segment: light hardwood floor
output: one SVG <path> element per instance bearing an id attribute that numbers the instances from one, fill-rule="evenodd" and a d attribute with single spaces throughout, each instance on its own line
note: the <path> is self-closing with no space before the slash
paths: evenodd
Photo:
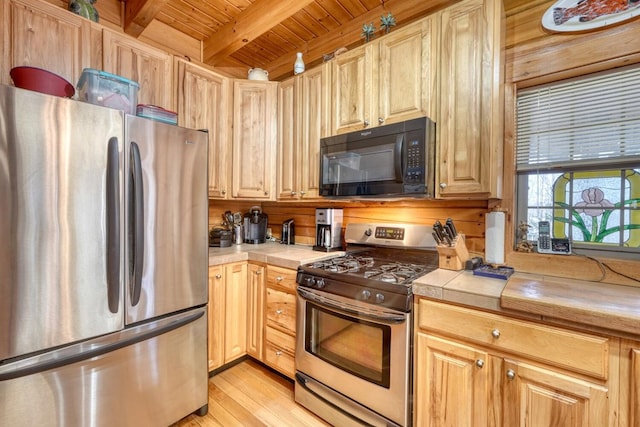
<path id="1" fill-rule="evenodd" d="M 254 361 L 247 359 L 236 365 L 209 378 L 209 413 L 203 417 L 191 415 L 176 423 L 171 427 L 208 427 L 221 426 L 225 427 L 244 426 L 269 426 L 280 427 L 287 426 L 298 427 L 302 426 L 317 427 L 325 427 L 329 425 L 313 414 L 294 402 L 294 387 L 292 382 Z"/>

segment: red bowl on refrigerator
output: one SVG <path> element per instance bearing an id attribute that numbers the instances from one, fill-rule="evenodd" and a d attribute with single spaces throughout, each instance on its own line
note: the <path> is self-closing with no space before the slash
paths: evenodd
<path id="1" fill-rule="evenodd" d="M 25 66 L 11 68 L 10 74 L 15 86 L 20 88 L 57 96 L 71 98 L 75 93 L 75 88 L 67 81 L 63 78 L 46 70 L 35 67 Z"/>

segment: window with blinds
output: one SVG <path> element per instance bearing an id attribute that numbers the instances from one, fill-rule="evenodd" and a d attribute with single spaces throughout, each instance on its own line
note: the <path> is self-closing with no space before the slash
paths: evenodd
<path id="1" fill-rule="evenodd" d="M 574 247 L 607 251 L 640 252 L 640 65 L 522 90 L 517 95 L 516 169 L 518 176 L 518 221 L 528 233 L 519 235 L 521 240 L 537 241 L 538 221 L 551 221 L 552 237 L 570 239 Z"/>

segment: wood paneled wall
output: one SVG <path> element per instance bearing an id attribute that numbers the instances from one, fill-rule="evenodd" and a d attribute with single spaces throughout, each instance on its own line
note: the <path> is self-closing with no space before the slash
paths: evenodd
<path id="1" fill-rule="evenodd" d="M 210 227 L 220 225 L 223 213 L 227 210 L 245 213 L 253 206 L 260 206 L 268 216 L 268 222 L 274 237 L 281 238 L 281 222 L 292 217 L 295 221 L 296 243 L 311 245 L 315 242 L 315 207 L 324 207 L 343 208 L 344 224 L 360 222 L 413 223 L 431 225 L 437 220 L 443 221 L 450 217 L 454 220 L 459 232 L 465 234 L 468 248 L 475 255 L 483 256 L 484 249 L 485 215 L 488 211 L 487 201 L 441 201 L 404 199 L 395 201 L 370 201 L 366 200 L 344 201 L 322 200 L 317 202 L 291 203 L 264 202 L 260 204 L 245 202 L 223 201 L 209 201 Z"/>

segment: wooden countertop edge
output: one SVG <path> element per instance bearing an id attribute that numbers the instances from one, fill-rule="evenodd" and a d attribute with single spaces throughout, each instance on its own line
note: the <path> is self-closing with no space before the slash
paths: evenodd
<path id="1" fill-rule="evenodd" d="M 502 308 L 537 314 L 544 316 L 607 329 L 635 334 L 640 333 L 640 289 L 635 287 L 588 282 L 577 281 L 569 279 L 551 278 L 533 278 L 524 276 L 511 278 L 503 290 L 500 303 Z"/>

